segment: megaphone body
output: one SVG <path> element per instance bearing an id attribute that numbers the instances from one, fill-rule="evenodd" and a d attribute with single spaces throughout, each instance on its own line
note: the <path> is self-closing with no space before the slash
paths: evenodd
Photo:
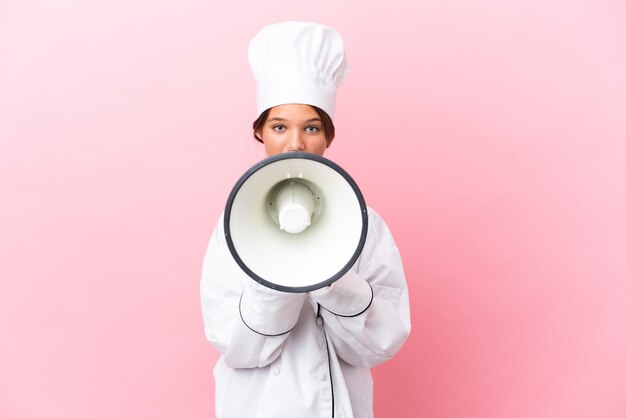
<path id="1" fill-rule="evenodd" d="M 337 164 L 319 155 L 300 152 L 289 152 L 268 157 L 250 168 L 238 181 L 229 195 L 224 215 L 224 229 L 227 245 L 235 261 L 248 276 L 267 287 L 286 292 L 307 292 L 327 286 L 342 276 L 354 265 L 362 250 L 366 239 L 368 222 L 367 209 L 363 196 L 354 180 Z"/>

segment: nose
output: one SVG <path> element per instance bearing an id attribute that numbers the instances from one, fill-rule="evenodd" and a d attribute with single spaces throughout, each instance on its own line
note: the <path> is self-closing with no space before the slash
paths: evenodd
<path id="1" fill-rule="evenodd" d="M 305 147 L 305 144 L 303 140 L 303 133 L 298 131 L 294 131 L 290 133 L 287 143 L 287 147 L 286 152 L 294 151 L 303 151 Z"/>

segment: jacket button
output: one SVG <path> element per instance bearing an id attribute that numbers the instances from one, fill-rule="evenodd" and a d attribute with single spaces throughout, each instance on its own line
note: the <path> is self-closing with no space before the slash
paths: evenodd
<path id="1" fill-rule="evenodd" d="M 273 375 L 278 376 L 280 373 L 281 372 L 280 367 L 277 366 L 272 369 L 272 371 Z"/>
<path id="2" fill-rule="evenodd" d="M 327 378 L 327 377 L 326 373 L 321 373 L 319 377 L 321 381 L 325 381 Z"/>
<path id="3" fill-rule="evenodd" d="M 316 321 L 317 325 L 321 327 L 323 325 L 323 321 L 324 322 L 322 317 L 321 316 L 316 319 Z"/>

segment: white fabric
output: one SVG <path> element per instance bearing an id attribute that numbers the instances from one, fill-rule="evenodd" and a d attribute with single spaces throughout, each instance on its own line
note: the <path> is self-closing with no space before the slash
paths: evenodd
<path id="1" fill-rule="evenodd" d="M 332 118 L 335 111 L 335 96 L 336 90 L 347 75 L 348 66 L 344 50 L 344 43 L 340 34 L 332 28 L 321 24 L 291 21 L 266 26 L 249 42 L 248 57 L 251 68 L 257 82 L 257 117 L 265 110 L 278 105 L 298 103 L 313 105 L 322 109 Z"/>
<path id="2" fill-rule="evenodd" d="M 287 417 L 310 418 L 365 418 L 373 416 L 372 406 L 373 390 L 370 368 L 390 359 L 400 348 L 410 332 L 409 299 L 400 254 L 386 225 L 373 210 L 368 209 L 369 229 L 363 252 L 352 269 L 329 287 L 305 294 L 283 293 L 264 287 L 250 279 L 236 264 L 226 245 L 221 217 L 212 235 L 204 261 L 201 285 L 201 298 L 206 337 L 222 354 L 214 370 L 216 389 L 216 417 L 221 418 L 282 418 Z"/>

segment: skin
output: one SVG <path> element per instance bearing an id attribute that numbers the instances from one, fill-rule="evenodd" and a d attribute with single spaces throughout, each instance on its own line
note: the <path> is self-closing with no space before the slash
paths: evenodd
<path id="1" fill-rule="evenodd" d="M 312 107 L 304 104 L 286 104 L 273 107 L 259 135 L 265 147 L 266 154 L 270 156 L 281 153 L 298 151 L 312 153 L 322 156 L 327 148 L 327 144 L 324 129 L 318 114 Z"/>

